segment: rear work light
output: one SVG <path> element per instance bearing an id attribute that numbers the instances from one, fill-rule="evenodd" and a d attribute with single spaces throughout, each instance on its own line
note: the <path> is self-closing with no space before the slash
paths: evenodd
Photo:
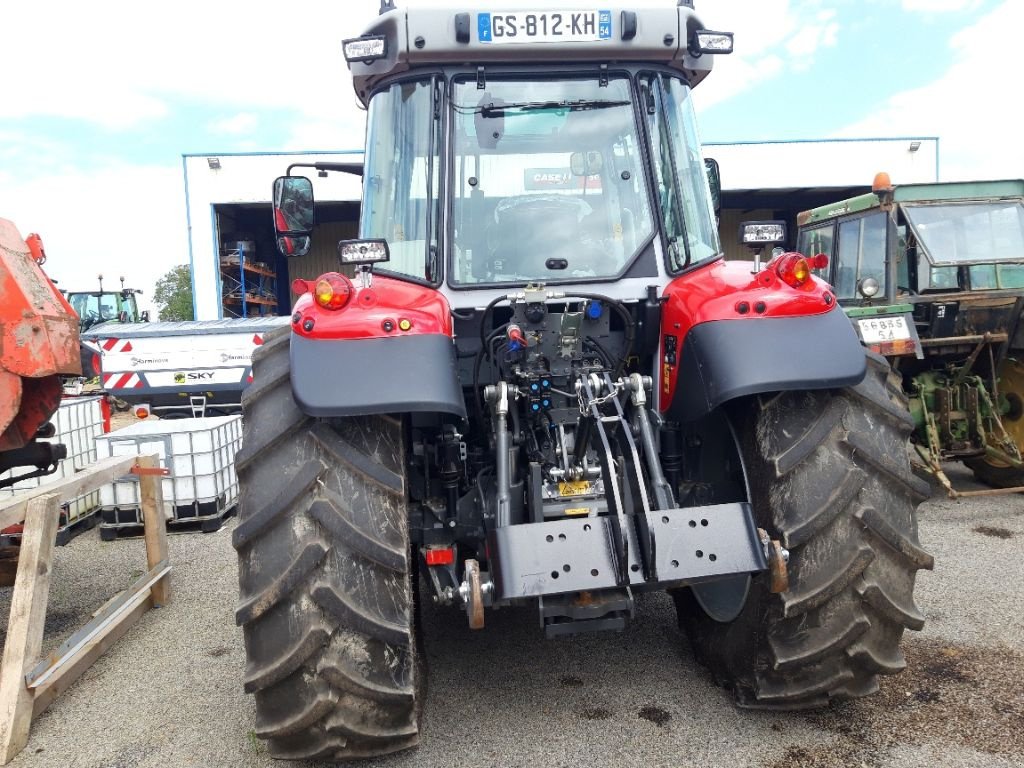
<path id="1" fill-rule="evenodd" d="M 775 271 L 783 281 L 792 287 L 799 288 L 806 284 L 811 276 L 811 266 L 807 259 L 798 253 L 787 253 L 780 256 L 775 266 Z"/>
<path id="2" fill-rule="evenodd" d="M 698 56 L 706 53 L 713 54 L 729 54 L 733 52 L 733 32 L 720 32 L 708 30 L 697 30 L 692 36 L 689 47 L 691 55 Z"/>
<path id="3" fill-rule="evenodd" d="M 338 253 L 340 261 L 343 265 L 367 265 L 375 263 L 390 261 L 389 248 L 385 239 L 365 239 L 363 240 L 346 240 L 338 242 Z"/>
<path id="4" fill-rule="evenodd" d="M 386 36 L 369 36 L 343 41 L 343 49 L 345 57 L 348 62 L 371 62 L 386 55 Z"/>
<path id="5" fill-rule="evenodd" d="M 782 243 L 786 238 L 786 225 L 784 221 L 747 221 L 740 224 L 739 237 L 740 244 L 750 247 L 760 247 Z"/>
<path id="6" fill-rule="evenodd" d="M 340 310 L 348 304 L 354 291 L 352 284 L 346 276 L 336 272 L 329 272 L 318 278 L 313 292 L 315 301 L 319 306 L 329 310 Z"/>

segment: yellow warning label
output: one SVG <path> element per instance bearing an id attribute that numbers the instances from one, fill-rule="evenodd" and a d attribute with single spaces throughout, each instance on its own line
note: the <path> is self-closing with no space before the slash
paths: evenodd
<path id="1" fill-rule="evenodd" d="M 591 512 L 589 507 L 584 507 L 580 508 L 567 508 L 564 513 L 568 516 L 582 516 L 587 515 Z"/>
<path id="2" fill-rule="evenodd" d="M 576 481 L 560 482 L 558 485 L 559 491 L 559 495 L 563 497 L 570 497 L 590 494 L 592 490 L 591 482 L 585 481 Z"/>

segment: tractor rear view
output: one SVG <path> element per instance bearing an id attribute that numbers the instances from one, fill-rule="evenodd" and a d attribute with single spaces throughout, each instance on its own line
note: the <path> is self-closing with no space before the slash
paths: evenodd
<path id="1" fill-rule="evenodd" d="M 933 561 L 918 543 L 915 507 L 928 488 L 911 474 L 906 448 L 913 425 L 897 380 L 882 356 L 866 354 L 828 286 L 797 253 L 758 266 L 724 261 L 690 94 L 732 44 L 731 34 L 709 31 L 690 7 L 519 12 L 385 8 L 363 36 L 344 44 L 358 98 L 369 108 L 364 165 L 316 164 L 318 171 L 361 173 L 365 182 L 359 240 L 338 242 L 338 267 L 313 281 L 299 280 L 290 328 L 269 336 L 254 356 L 254 381 L 243 397 L 245 443 L 236 460 L 241 496 L 236 546 L 246 655 L 245 688 L 256 695 L 256 731 L 276 757 L 346 759 L 397 751 L 418 743 L 425 682 L 416 614 L 427 603 L 473 629 L 484 629 L 492 608 L 530 605 L 548 638 L 627 628 L 639 593 L 668 589 L 697 655 L 745 706 L 794 709 L 865 695 L 906 664 L 898 646 L 904 630 L 924 624 L 913 598 L 915 572 Z M 274 220 L 281 252 L 301 256 L 316 236 L 312 181 L 287 175 L 273 185 Z M 775 222 L 745 225 L 741 237 L 760 250 L 784 239 L 784 226 Z"/>
<path id="2" fill-rule="evenodd" d="M 800 214 L 799 250 L 806 253 L 822 252 L 831 257 L 831 279 L 838 297 L 866 345 L 890 358 L 901 376 L 915 422 L 914 444 L 922 461 L 952 495 L 959 495 L 941 468 L 944 461 L 963 461 L 981 481 L 1000 489 L 1024 490 L 1024 327 L 1024 181 L 962 182 L 892 186 L 881 173 L 874 192 Z"/>
<path id="3" fill-rule="evenodd" d="M 13 477 L 0 480 L 1 488 L 25 479 L 52 473 L 66 454 L 65 446 L 37 440 L 54 436 L 49 420 L 59 407 L 62 394 L 61 376 L 79 374 L 78 317 L 41 268 L 45 255 L 38 234 L 23 238 L 13 223 L 0 218 L 0 475 L 11 469 L 19 470 Z"/>

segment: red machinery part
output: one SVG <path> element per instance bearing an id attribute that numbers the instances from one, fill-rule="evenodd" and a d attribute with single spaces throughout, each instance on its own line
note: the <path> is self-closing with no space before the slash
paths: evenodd
<path id="1" fill-rule="evenodd" d="M 662 323 L 663 341 L 672 337 L 675 349 L 663 352 L 661 379 L 661 409 L 667 410 L 675 394 L 678 370 L 676 365 L 688 332 L 698 324 L 711 321 L 757 322 L 764 318 L 798 317 L 824 314 L 837 308 L 831 286 L 813 274 L 797 288 L 786 283 L 776 270 L 777 262 L 792 254 L 784 254 L 757 273 L 752 273 L 750 262 L 719 260 L 675 278 L 664 291 L 665 300 Z"/>
<path id="2" fill-rule="evenodd" d="M 295 333 L 309 339 L 361 339 L 433 334 L 453 335 L 453 328 L 450 308 L 446 299 L 436 289 L 374 274 L 372 284 L 369 288 L 355 287 L 355 292 L 340 309 L 326 309 L 317 303 L 312 292 L 319 281 L 307 281 L 307 292 L 301 295 L 294 306 L 292 328 Z M 298 291 L 299 286 L 293 285 L 293 290 Z"/>
<path id="3" fill-rule="evenodd" d="M 60 374 L 81 374 L 77 315 L 41 269 L 42 245 L 37 235 L 30 247 L 12 222 L 0 218 L 0 451 L 22 447 L 52 415 L 59 405 L 61 391 Z"/>

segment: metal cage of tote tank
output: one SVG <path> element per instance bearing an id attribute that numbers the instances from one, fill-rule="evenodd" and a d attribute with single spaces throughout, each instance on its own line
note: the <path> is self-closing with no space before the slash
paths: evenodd
<path id="1" fill-rule="evenodd" d="M 234 467 L 234 457 L 241 444 L 242 428 L 240 415 L 142 422 L 97 439 L 97 452 L 101 458 L 141 453 L 157 453 L 160 458 L 160 465 L 170 471 L 163 479 L 163 514 L 168 523 L 219 521 L 238 503 L 238 485 Z M 142 524 L 140 486 L 136 478 L 122 478 L 100 489 L 102 529 L 136 527 Z"/>
<path id="2" fill-rule="evenodd" d="M 67 457 L 58 464 L 55 474 L 23 480 L 9 487 L 0 489 L 1 498 L 36 488 L 57 479 L 69 478 L 97 461 L 96 440 L 104 434 L 104 422 L 102 410 L 101 397 L 65 397 L 51 420 L 55 428 L 54 436 L 40 441 L 64 444 L 67 449 Z M 81 522 L 93 514 L 101 503 L 99 491 L 93 491 L 65 501 L 61 504 L 62 512 L 57 543 L 66 543 L 66 537 L 60 536 L 64 530 Z M 24 473 L 26 467 L 11 469 L 0 477 L 11 477 Z"/>

